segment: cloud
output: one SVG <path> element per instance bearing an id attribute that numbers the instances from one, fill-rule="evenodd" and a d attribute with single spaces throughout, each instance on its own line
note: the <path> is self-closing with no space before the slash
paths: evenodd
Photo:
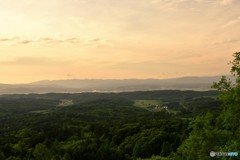
<path id="1" fill-rule="evenodd" d="M 215 46 L 216 45 L 227 44 L 236 43 L 240 42 L 240 39 L 230 39 L 222 41 L 218 42 L 215 42 L 211 44 Z"/>
<path id="2" fill-rule="evenodd" d="M 235 1 L 233 0 L 221 0 L 220 3 L 222 5 L 229 5 L 233 3 Z"/>
<path id="3" fill-rule="evenodd" d="M 228 5 L 232 4 L 235 0 L 152 0 L 151 3 L 153 4 L 157 4 L 159 3 L 167 5 L 173 7 L 177 7 L 182 4 L 192 4 L 196 5 L 196 3 L 220 3 L 222 5 Z"/>
<path id="4" fill-rule="evenodd" d="M 4 42 L 15 41 L 19 39 L 19 37 L 11 37 L 9 38 L 0 38 L 0 42 Z"/>
<path id="5" fill-rule="evenodd" d="M 11 37 L 9 38 L 1 38 L 0 40 L 0 44 L 12 44 L 19 45 L 34 44 L 53 45 L 65 45 L 63 44 L 70 45 L 74 45 L 80 47 L 89 47 L 110 46 L 110 47 L 114 46 L 112 42 L 109 40 L 101 38 L 95 37 L 85 38 L 87 37 L 80 38 L 82 37 L 43 37 L 35 39 L 22 38 L 18 37 Z"/>
<path id="6" fill-rule="evenodd" d="M 226 28 L 227 27 L 232 26 L 239 23 L 240 21 L 240 16 L 234 19 L 229 20 L 228 22 L 222 25 L 222 28 Z"/>
<path id="7" fill-rule="evenodd" d="M 28 44 L 33 42 L 29 40 L 23 40 L 18 42 L 20 44 Z"/>
<path id="8" fill-rule="evenodd" d="M 47 66 L 52 65 L 62 65 L 71 64 L 74 62 L 71 60 L 60 60 L 55 57 L 16 57 L 15 59 L 8 61 L 0 61 L 0 65 L 8 65 L 25 66 L 40 66 L 43 65 L 41 66 L 49 65 Z"/>

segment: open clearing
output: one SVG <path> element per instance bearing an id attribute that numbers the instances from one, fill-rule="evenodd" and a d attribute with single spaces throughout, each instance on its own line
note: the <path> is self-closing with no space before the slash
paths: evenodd
<path id="1" fill-rule="evenodd" d="M 162 105 L 162 102 L 159 100 L 135 100 L 134 102 L 134 106 L 145 108 L 149 107 L 150 106 L 158 106 Z"/>

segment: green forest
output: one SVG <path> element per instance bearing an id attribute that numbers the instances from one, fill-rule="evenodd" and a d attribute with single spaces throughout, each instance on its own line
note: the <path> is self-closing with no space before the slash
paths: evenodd
<path id="1" fill-rule="evenodd" d="M 0 95 L 0 160 L 102 160 L 190 160 L 227 159 L 234 160 L 240 157 L 210 157 L 210 151 L 221 152 L 240 152 L 240 52 L 233 54 L 231 73 L 236 78 L 236 82 L 232 82 L 224 76 L 217 82 L 213 82 L 213 90 L 207 91 L 192 91 L 188 90 L 184 91 L 174 90 L 148 91 L 113 93 L 80 93 L 70 94 L 64 93 L 30 94 Z"/>

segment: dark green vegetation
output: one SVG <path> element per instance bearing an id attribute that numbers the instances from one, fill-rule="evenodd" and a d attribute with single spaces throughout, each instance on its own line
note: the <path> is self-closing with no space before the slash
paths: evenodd
<path id="1" fill-rule="evenodd" d="M 70 94 L 58 94 L 54 93 L 46 94 L 14 95 L 0 95 L 0 159 L 5 159 L 12 160 L 16 159 L 59 160 L 86 160 L 93 159 L 106 160 L 111 159 L 115 160 L 134 159 L 158 159 L 167 160 L 171 159 L 182 160 L 197 160 L 214 159 L 209 156 L 209 151 L 235 151 L 240 153 L 240 119 L 240 82 L 239 78 L 240 74 L 240 53 L 236 53 L 233 63 L 232 73 L 236 75 L 237 83 L 233 85 L 224 77 L 219 83 L 213 85 L 220 91 L 207 91 L 203 92 L 189 91 L 158 91 L 138 92 L 116 93 L 92 93 Z M 228 159 L 223 157 L 218 157 L 218 159 Z M 230 159 L 237 159 L 237 157 L 231 157 Z"/>
<path id="2" fill-rule="evenodd" d="M 208 113 L 205 115 L 197 117 L 191 124 L 192 130 L 188 137 L 177 150 L 174 159 L 178 159 L 201 160 L 209 159 L 209 151 L 226 152 L 236 152 L 240 153 L 240 98 L 240 52 L 233 54 L 234 60 L 231 62 L 232 66 L 231 72 L 236 78 L 236 82 L 233 83 L 224 76 L 222 78 L 218 83 L 214 83 L 213 87 L 221 91 L 221 96 L 220 94 L 219 99 L 222 103 L 222 107 L 223 109 L 219 115 L 215 115 L 211 113 Z M 239 159 L 239 155 L 238 157 L 218 157 L 218 159 Z"/>
<path id="3" fill-rule="evenodd" d="M 4 95 L 0 96 L 0 118 L 1 122 L 0 127 L 0 147 L 1 151 L 0 157 L 3 159 L 18 159 L 96 159 L 134 159 L 151 157 L 153 154 L 165 157 L 176 151 L 184 139 L 188 137 L 189 131 L 188 124 L 195 115 L 202 115 L 209 111 L 220 112 L 220 104 L 216 97 L 219 92 L 213 91 L 202 92 L 186 91 L 150 91 L 148 92 L 108 93 L 92 93 L 70 94 L 52 94 L 8 95 Z M 153 108 L 157 106 L 160 110 L 147 110 L 148 106 Z M 136 106 L 135 102 L 144 102 L 142 107 Z M 147 105 L 147 109 L 143 106 Z"/>

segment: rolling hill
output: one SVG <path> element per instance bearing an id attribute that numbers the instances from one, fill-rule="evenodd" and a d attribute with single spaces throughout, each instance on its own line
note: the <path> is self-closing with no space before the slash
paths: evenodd
<path id="1" fill-rule="evenodd" d="M 109 79 L 105 80 L 99 79 L 81 79 L 59 80 L 51 80 L 53 81 L 47 80 L 39 81 L 27 84 L 0 84 L 0 94 L 18 94 L 39 93 L 47 93 L 51 92 L 56 93 L 68 93 L 91 92 L 114 92 L 133 91 L 137 91 L 160 90 L 173 90 L 171 89 L 178 90 L 210 90 L 213 82 L 217 81 L 222 77 L 218 76 L 211 77 L 186 77 L 170 79 L 125 79 L 121 80 Z M 233 79 L 233 76 L 228 78 Z"/>

